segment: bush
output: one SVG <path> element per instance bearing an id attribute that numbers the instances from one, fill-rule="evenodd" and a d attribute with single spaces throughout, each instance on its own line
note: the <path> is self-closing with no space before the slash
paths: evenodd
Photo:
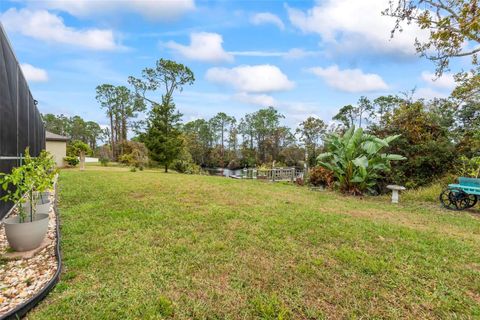
<path id="1" fill-rule="evenodd" d="M 171 170 L 172 169 L 180 173 L 189 174 L 201 174 L 201 167 L 193 163 L 183 160 L 175 160 L 171 166 Z"/>
<path id="2" fill-rule="evenodd" d="M 74 156 L 66 156 L 68 157 L 64 157 L 63 159 L 69 166 L 74 167 L 78 165 L 79 164 L 79 160 L 78 157 Z"/>
<path id="3" fill-rule="evenodd" d="M 132 166 L 138 168 L 145 165 L 146 161 L 146 159 L 139 154 L 136 150 L 132 152 L 134 153 L 126 154 L 122 155 L 119 159 L 119 163 L 120 162 L 128 166 Z"/>
<path id="4" fill-rule="evenodd" d="M 459 176 L 475 178 L 479 178 L 480 176 L 480 157 L 476 157 L 468 158 L 462 155 L 459 159 L 458 164 L 455 169 Z"/>
<path id="5" fill-rule="evenodd" d="M 299 177 L 295 179 L 295 184 L 299 186 L 304 186 L 305 184 L 305 182 L 303 178 L 301 177 Z"/>
<path id="6" fill-rule="evenodd" d="M 106 159 L 109 161 L 113 161 L 113 155 L 109 145 L 105 145 L 98 147 L 95 151 L 94 155 L 100 159 Z"/>
<path id="7" fill-rule="evenodd" d="M 67 156 L 71 157 L 78 156 L 83 152 L 86 155 L 92 155 L 92 151 L 89 146 L 85 143 L 79 140 L 74 140 L 67 145 Z"/>
<path id="8" fill-rule="evenodd" d="M 227 167 L 228 169 L 233 170 L 241 168 L 241 164 L 239 160 L 237 159 L 232 159 L 229 163 Z"/>
<path id="9" fill-rule="evenodd" d="M 384 138 L 391 135 L 400 135 L 399 138 L 391 142 L 387 150 L 388 153 L 399 153 L 406 157 L 406 160 L 392 163 L 392 168 L 390 172 L 384 174 L 383 184 L 387 184 L 391 183 L 403 185 L 409 189 L 418 187 L 424 185 L 428 185 L 452 170 L 456 156 L 455 147 L 450 133 L 447 127 L 443 125 L 441 120 L 434 113 L 429 111 L 427 106 L 421 101 L 411 103 L 405 102 L 400 107 L 389 113 L 388 120 L 383 128 L 373 128 L 372 134 Z"/>
<path id="10" fill-rule="evenodd" d="M 107 167 L 109 162 L 109 160 L 110 159 L 106 158 L 103 157 L 99 159 L 100 162 L 102 166 L 103 166 Z"/>
<path id="11" fill-rule="evenodd" d="M 329 188 L 333 186 L 334 180 L 333 173 L 331 170 L 318 166 L 311 169 L 310 168 L 309 175 L 309 184 L 313 186 L 317 187 L 321 186 Z"/>
<path id="12" fill-rule="evenodd" d="M 128 166 L 132 166 L 137 168 L 145 166 L 148 161 L 147 150 L 143 144 L 138 142 L 132 141 L 127 141 L 122 144 L 122 147 L 124 154 L 119 158 L 119 162 Z"/>

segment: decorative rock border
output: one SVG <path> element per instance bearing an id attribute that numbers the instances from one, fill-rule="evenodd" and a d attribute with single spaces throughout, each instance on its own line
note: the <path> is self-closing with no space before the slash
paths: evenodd
<path id="1" fill-rule="evenodd" d="M 23 254 L 9 253 L 7 249 L 8 245 L 5 236 L 4 228 L 0 229 L 0 258 L 5 259 L 5 255 L 8 260 L 2 265 L 0 265 L 0 320 L 9 319 L 18 319 L 23 316 L 43 299 L 53 288 L 58 281 L 61 271 L 60 235 L 59 228 L 59 212 L 57 206 L 57 184 L 55 181 L 54 188 L 54 195 L 51 195 L 51 202 L 53 199 L 53 205 L 49 213 L 50 217 L 48 233 L 45 240 L 39 248 Z"/>

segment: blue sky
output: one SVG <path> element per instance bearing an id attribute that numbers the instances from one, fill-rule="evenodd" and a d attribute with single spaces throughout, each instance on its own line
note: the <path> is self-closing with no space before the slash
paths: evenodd
<path id="1" fill-rule="evenodd" d="M 142 68 L 154 66 L 155 61 L 160 58 L 172 59 L 190 66 L 196 77 L 196 82 L 174 97 L 178 109 L 183 113 L 185 122 L 201 117 L 208 118 L 221 111 L 239 117 L 272 104 L 285 115 L 285 124 L 294 127 L 308 116 L 318 116 L 327 122 L 344 104 L 354 104 L 361 95 L 374 98 L 380 95 L 397 93 L 417 87 L 417 97 L 431 98 L 447 96 L 453 87 L 453 79 L 450 73 L 432 82 L 434 67 L 432 63 L 416 55 L 413 46 L 414 39 L 427 37 L 425 32 L 410 25 L 392 41 L 389 37 L 393 21 L 379 13 L 388 5 L 388 0 L 261 1 L 127 0 L 30 0 L 0 1 L 0 19 L 6 30 L 29 83 L 33 95 L 39 102 L 40 112 L 82 116 L 87 120 L 94 120 L 105 126 L 107 120 L 95 99 L 95 86 L 104 83 L 127 85 L 128 75 L 140 76 Z M 469 63 L 458 60 L 453 65 L 453 71 L 457 71 Z"/>

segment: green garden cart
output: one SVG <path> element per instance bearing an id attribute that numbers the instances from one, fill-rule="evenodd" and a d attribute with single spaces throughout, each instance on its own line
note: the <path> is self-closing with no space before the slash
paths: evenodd
<path id="1" fill-rule="evenodd" d="M 447 188 L 441 193 L 439 197 L 440 201 L 445 208 L 452 210 L 464 210 L 475 206 L 480 196 L 480 178 L 475 178 L 459 177 L 459 184 L 449 184 Z"/>

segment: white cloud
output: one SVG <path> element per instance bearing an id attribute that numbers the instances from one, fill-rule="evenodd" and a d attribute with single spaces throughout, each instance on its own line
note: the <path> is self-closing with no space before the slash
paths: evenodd
<path id="1" fill-rule="evenodd" d="M 308 69 L 308 71 L 320 77 L 330 86 L 341 91 L 350 92 L 363 92 L 383 90 L 388 89 L 388 86 L 379 75 L 375 74 L 365 73 L 359 69 L 348 69 L 340 70 L 337 65 L 333 65 L 326 68 L 317 67 Z"/>
<path id="2" fill-rule="evenodd" d="M 413 97 L 416 99 L 423 99 L 430 100 L 436 98 L 447 98 L 448 94 L 441 92 L 431 88 L 419 88 L 414 92 Z"/>
<path id="3" fill-rule="evenodd" d="M 344 50 L 359 50 L 366 49 L 382 53 L 410 55 L 415 54 L 414 45 L 415 38 L 424 39 L 428 38 L 428 31 L 418 29 L 414 24 L 404 26 L 402 33 L 396 33 L 394 38 L 390 40 L 390 32 L 394 26 L 395 21 L 390 17 L 382 16 L 380 12 L 388 7 L 388 1 L 382 0 L 354 1 L 348 0 L 328 0 L 319 2 L 306 12 L 286 6 L 290 22 L 297 28 L 306 33 L 314 33 L 319 34 L 324 42 Z"/>
<path id="4" fill-rule="evenodd" d="M 456 87 L 456 83 L 453 74 L 449 73 L 444 73 L 441 77 L 437 79 L 434 73 L 429 72 L 427 71 L 423 71 L 421 75 L 422 80 L 434 87 L 444 89 L 452 89 Z"/>
<path id="5" fill-rule="evenodd" d="M 200 32 L 202 33 L 192 33 L 190 36 L 190 44 L 187 46 L 171 41 L 165 44 L 167 47 L 177 52 L 188 59 L 210 62 L 233 62 L 233 56 L 225 51 L 222 46 L 223 40 L 221 35 L 213 33 Z"/>
<path id="6" fill-rule="evenodd" d="M 240 56 L 263 57 L 281 57 L 285 59 L 299 59 L 310 56 L 316 56 L 322 53 L 319 51 L 307 51 L 303 49 L 297 48 L 293 48 L 287 51 L 230 51 L 229 53 L 236 56 Z"/>
<path id="7" fill-rule="evenodd" d="M 284 56 L 287 52 L 273 51 L 263 51 L 253 50 L 251 51 L 230 51 L 229 53 L 236 56 L 240 56 L 257 57 L 280 57 Z"/>
<path id="8" fill-rule="evenodd" d="M 287 51 L 283 57 L 287 59 L 299 59 L 310 56 L 315 56 L 320 54 L 322 52 L 316 51 L 308 51 L 298 48 L 293 48 L 288 51 L 288 53 Z"/>
<path id="9" fill-rule="evenodd" d="M 261 12 L 263 13 L 258 13 L 252 16 L 250 20 L 252 24 L 256 25 L 267 24 L 272 24 L 278 27 L 279 29 L 284 30 L 285 26 L 281 19 L 277 16 L 276 15 L 269 12 Z"/>
<path id="10" fill-rule="evenodd" d="M 89 17 L 97 15 L 114 15 L 120 12 L 134 12 L 153 20 L 171 20 L 177 18 L 187 12 L 192 11 L 195 7 L 194 0 L 102 0 L 104 1 L 96 0 L 28 0 L 31 6 L 63 11 L 78 17 Z"/>
<path id="11" fill-rule="evenodd" d="M 37 68 L 29 64 L 25 63 L 20 65 L 24 76 L 27 81 L 36 82 L 44 82 L 48 81 L 48 75 L 45 69 Z"/>
<path id="12" fill-rule="evenodd" d="M 254 94 L 242 93 L 238 93 L 234 95 L 233 94 L 233 99 L 237 101 L 241 102 L 260 107 L 273 106 L 277 103 L 276 102 L 275 100 L 272 96 L 264 94 Z"/>
<path id="13" fill-rule="evenodd" d="M 267 65 L 257 65 L 253 66 L 247 65 L 238 66 L 230 69 L 226 68 L 212 68 L 206 71 L 206 79 L 211 82 L 223 85 L 230 85 L 239 92 L 254 93 L 266 93 L 278 91 L 286 91 L 291 89 L 294 87 L 294 83 L 276 66 L 265 64 Z"/>
<path id="14" fill-rule="evenodd" d="M 122 47 L 115 43 L 113 31 L 106 29 L 85 29 L 81 30 L 66 26 L 62 18 L 45 10 L 32 11 L 28 9 L 23 9 L 19 10 L 12 8 L 0 15 L 0 19 L 4 25 L 6 29 L 12 32 L 17 32 L 30 37 L 47 42 L 73 45 L 94 50 L 114 50 Z"/>

